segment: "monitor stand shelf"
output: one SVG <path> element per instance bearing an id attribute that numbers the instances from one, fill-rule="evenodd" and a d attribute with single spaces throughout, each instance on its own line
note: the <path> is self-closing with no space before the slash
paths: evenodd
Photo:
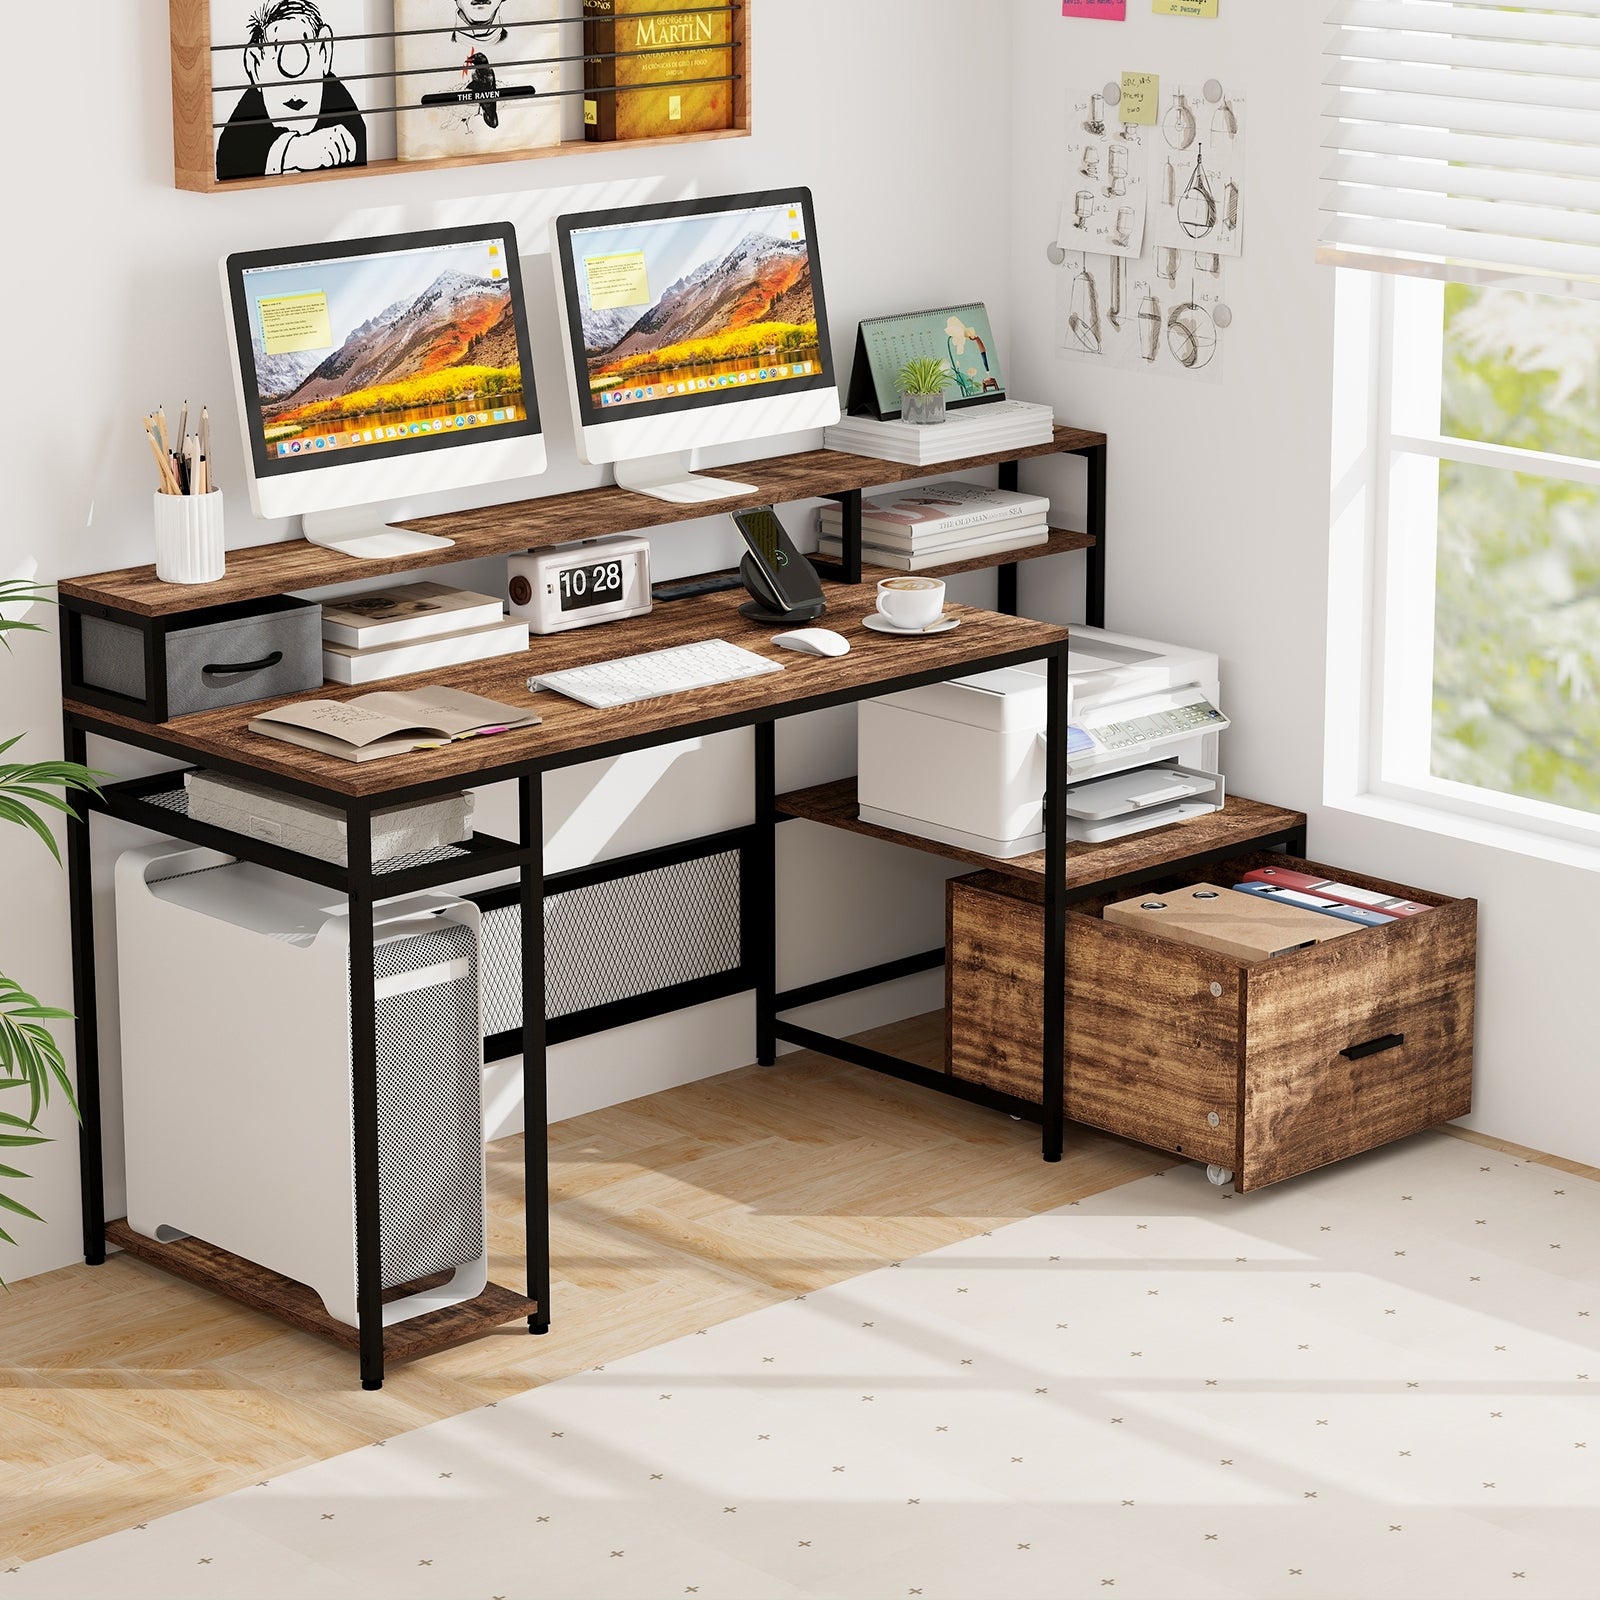
<path id="1" fill-rule="evenodd" d="M 206 585 L 163 584 L 149 565 L 61 582 L 60 595 L 69 606 L 93 607 L 131 622 L 180 616 L 194 611 L 290 594 L 608 535 L 635 532 L 738 510 L 815 498 L 837 499 L 843 508 L 846 554 L 843 563 L 814 562 L 823 578 L 853 583 L 884 574 L 860 564 L 860 505 L 863 490 L 997 466 L 1001 488 L 1015 488 L 1019 460 L 1062 454 L 1082 456 L 1088 464 L 1088 510 L 1086 531 L 1052 530 L 1050 543 L 933 568 L 938 575 L 993 566 L 1001 570 L 1000 610 L 1014 613 L 1016 562 L 1073 550 L 1088 551 L 1089 622 L 1103 621 L 1105 434 L 1059 426 L 1048 443 L 921 467 L 823 449 L 702 470 L 701 475 L 754 486 L 750 491 L 703 504 L 670 503 L 612 485 L 396 523 L 396 527 L 453 541 L 449 546 L 368 560 L 298 539 L 229 550 L 224 577 Z"/>

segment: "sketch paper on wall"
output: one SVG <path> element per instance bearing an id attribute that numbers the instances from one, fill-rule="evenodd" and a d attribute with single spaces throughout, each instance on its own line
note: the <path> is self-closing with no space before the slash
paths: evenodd
<path id="1" fill-rule="evenodd" d="M 1225 271 L 1221 255 L 1154 246 L 1136 259 L 1087 253 L 1068 254 L 1058 274 L 1056 350 L 1062 357 L 1108 368 L 1149 371 L 1173 377 L 1213 382 L 1221 380 L 1222 335 L 1215 322 L 1216 309 L 1224 300 Z"/>
<path id="2" fill-rule="evenodd" d="M 402 110 L 398 116 L 398 154 L 403 161 L 519 150 L 558 144 L 561 132 L 560 68 L 553 64 L 532 65 L 560 55 L 558 28 L 531 24 L 553 22 L 558 14 L 556 0 L 394 0 L 399 104 L 422 109 Z"/>
<path id="3" fill-rule="evenodd" d="M 1148 138 L 1154 130 L 1122 123 L 1098 91 L 1076 94 L 1069 99 L 1067 122 L 1067 171 L 1057 243 L 1065 250 L 1137 257 L 1143 247 L 1147 209 Z"/>
<path id="4" fill-rule="evenodd" d="M 394 118 L 381 110 L 394 104 L 392 40 L 370 35 L 389 32 L 393 16 L 391 0 L 210 0 L 213 54 L 213 122 L 217 124 L 216 169 L 218 180 L 256 178 L 341 167 L 357 167 L 395 155 Z"/>
<path id="5" fill-rule="evenodd" d="M 1219 102 L 1208 102 L 1201 86 L 1180 85 L 1163 92 L 1151 173 L 1150 235 L 1153 245 L 1237 257 L 1242 253 L 1245 192 L 1246 97 L 1225 93 Z"/>

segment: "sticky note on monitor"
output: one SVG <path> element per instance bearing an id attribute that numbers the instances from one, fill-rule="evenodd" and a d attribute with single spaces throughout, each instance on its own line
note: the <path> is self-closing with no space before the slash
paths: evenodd
<path id="1" fill-rule="evenodd" d="M 1156 125 L 1159 96 L 1159 76 L 1153 73 L 1125 72 L 1121 75 L 1121 98 L 1116 112 L 1122 123 L 1152 126 Z"/>
<path id="2" fill-rule="evenodd" d="M 309 350 L 332 348 L 333 339 L 326 294 L 319 292 L 262 298 L 257 302 L 264 349 L 269 356 Z"/>
<path id="3" fill-rule="evenodd" d="M 1215 18 L 1218 14 L 1218 0 L 1153 0 L 1153 13 L 1160 15 L 1203 17 Z"/>
<path id="4" fill-rule="evenodd" d="M 584 263 L 591 309 L 602 310 L 649 304 L 650 299 L 646 258 L 643 250 L 585 257 Z"/>

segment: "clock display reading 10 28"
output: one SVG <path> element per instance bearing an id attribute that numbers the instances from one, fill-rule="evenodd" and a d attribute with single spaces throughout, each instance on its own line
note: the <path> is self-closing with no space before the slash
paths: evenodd
<path id="1" fill-rule="evenodd" d="M 619 600 L 623 594 L 623 563 L 619 558 L 562 568 L 559 573 L 559 588 L 560 610 L 567 612 Z"/>

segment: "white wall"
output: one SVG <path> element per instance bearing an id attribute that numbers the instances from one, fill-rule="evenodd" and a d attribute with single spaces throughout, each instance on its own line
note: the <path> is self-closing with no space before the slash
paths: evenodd
<path id="1" fill-rule="evenodd" d="M 1314 263 L 1324 7 L 1309 0 L 1222 0 L 1218 20 L 1154 17 L 1143 0 L 1132 0 L 1127 23 L 1063 20 L 1051 0 L 1030 0 L 1013 8 L 1013 364 L 1021 392 L 1053 401 L 1059 419 L 1106 430 L 1109 448 L 1108 621 L 1111 627 L 1217 649 L 1234 729 L 1224 738 L 1224 760 L 1233 790 L 1308 811 L 1315 858 L 1481 901 L 1478 1054 L 1473 1127 L 1567 1157 L 1600 1164 L 1600 1075 L 1596 1068 L 1595 950 L 1600 947 L 1600 903 L 1588 871 L 1324 805 L 1323 738 L 1326 679 L 1330 446 L 1334 376 L 1334 273 Z M 1249 205 L 1242 262 L 1229 263 L 1228 298 L 1236 313 L 1219 386 L 1120 372 L 1096 373 L 1052 355 L 1054 300 L 1061 273 L 1044 259 L 1059 204 L 1068 87 L 1106 83 L 1127 68 L 1200 82 L 1213 75 L 1249 96 Z M 1043 569 L 1023 590 L 1024 610 L 1065 619 L 1082 615 L 1061 573 Z M 1337 646 L 1358 619 L 1341 613 Z M 1336 702 L 1356 686 L 1334 682 Z"/>
<path id="2" fill-rule="evenodd" d="M 287 527 L 251 524 L 228 395 L 216 261 L 226 251 L 509 215 L 525 243 L 540 397 L 553 468 L 527 492 L 552 493 L 600 482 L 601 473 L 575 466 L 542 222 L 555 211 L 805 182 L 814 188 L 836 354 L 847 367 L 855 325 L 863 315 L 976 298 L 989 301 L 1003 345 L 1013 322 L 1007 314 L 1010 14 L 981 0 L 761 0 L 754 26 L 755 137 L 665 150 L 633 149 L 516 164 L 201 197 L 172 188 L 166 8 L 159 0 L 79 0 L 66 76 L 45 66 L 16 75 L 10 116 L 24 143 L 6 167 L 0 291 L 10 307 L 0 465 L 6 490 L 0 572 L 53 579 L 149 561 L 151 465 L 137 419 L 158 403 L 211 402 L 233 546 L 289 535 Z M 783 879 L 793 890 L 779 942 L 785 984 L 940 942 L 942 868 L 793 823 L 780 832 Z M 576 809 L 558 844 L 563 862 L 591 859 L 749 819 L 748 735 L 731 735 L 664 765 L 653 755 L 595 775 L 552 783 L 552 826 Z M 748 1062 L 753 1052 L 753 1007 L 739 999 L 564 1048 L 553 1065 L 552 1112 L 563 1115 Z M 42 852 L 11 827 L 0 831 L 0 968 L 51 1001 L 70 1003 L 65 881 Z M 58 1106 L 46 1126 L 61 1142 L 18 1156 L 35 1178 L 23 1189 L 48 1226 L 6 1220 L 20 1247 L 0 1252 L 0 1275 L 15 1280 L 79 1255 L 76 1154 L 70 1122 Z M 0 667 L 0 734 L 27 729 L 18 757 L 60 753 L 54 640 L 25 635 Z M 780 777 L 797 785 L 852 770 L 853 720 L 831 713 L 780 735 Z M 726 523 L 667 531 L 653 540 L 658 576 L 732 564 L 734 540 Z M 831 1026 L 860 1027 L 937 1003 L 937 975 L 820 1011 Z M 62 37 L 47 8 L 20 8 L 10 28 L 17 60 L 57 61 Z M 951 80 L 950 40 L 960 40 L 956 96 L 939 94 L 940 114 L 907 132 L 900 86 Z M 132 832 L 95 825 L 102 866 Z M 109 1075 L 114 1081 L 116 1012 L 108 1003 L 103 1029 Z M 114 994 L 114 953 L 101 944 L 106 995 Z M 108 879 L 101 887 L 102 928 L 110 930 Z M 880 891 L 910 881 L 905 899 Z M 110 1147 L 117 1141 L 113 1080 Z"/>

